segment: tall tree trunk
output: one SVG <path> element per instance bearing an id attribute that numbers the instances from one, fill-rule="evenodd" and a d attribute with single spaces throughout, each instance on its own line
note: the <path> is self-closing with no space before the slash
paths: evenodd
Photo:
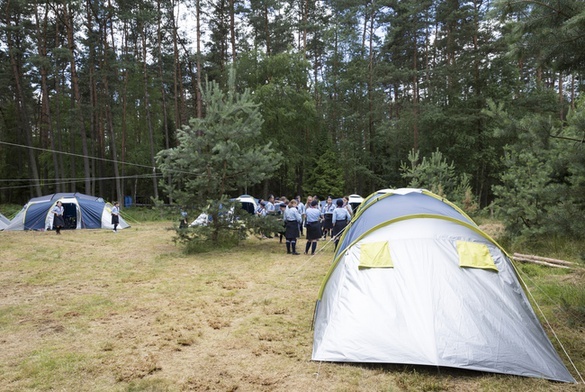
<path id="1" fill-rule="evenodd" d="M 88 140 L 88 149 L 92 155 L 101 158 L 95 161 L 91 168 L 92 172 L 92 188 L 90 194 L 104 195 L 104 186 L 103 182 L 104 174 L 105 142 L 103 124 L 101 120 L 103 113 L 100 109 L 97 81 L 95 75 L 95 71 L 97 64 L 97 48 L 101 46 L 99 42 L 101 38 L 94 33 L 94 13 L 91 0 L 86 0 L 86 23 L 89 42 L 88 49 L 89 57 L 87 63 L 87 67 L 89 82 L 88 86 L 90 98 L 89 118 L 90 122 L 90 136 Z"/>
<path id="2" fill-rule="evenodd" d="M 162 116 L 165 139 L 165 148 L 168 149 L 171 147 L 169 129 L 166 101 L 167 101 L 164 79 L 163 65 L 162 48 L 163 33 L 162 22 L 162 12 L 161 1 L 157 0 L 158 20 L 157 36 L 158 54 L 158 66 L 159 80 L 161 91 Z M 169 175 L 167 180 L 168 184 L 171 184 L 172 180 Z M 168 202 L 173 203 L 172 196 Z"/>
<path id="3" fill-rule="evenodd" d="M 158 182 L 156 176 L 155 148 L 154 131 L 153 126 L 149 92 L 148 87 L 149 78 L 147 64 L 147 27 L 143 25 L 141 30 L 142 36 L 142 51 L 144 94 L 144 108 L 146 116 L 150 149 L 150 158 L 153 171 L 153 197 L 157 200 L 159 196 L 158 191 Z"/>
<path id="4" fill-rule="evenodd" d="M 125 163 L 126 159 L 127 139 L 128 130 L 127 129 L 128 107 L 128 93 L 129 75 L 128 64 L 125 64 L 122 78 L 123 80 L 123 87 L 121 95 L 122 109 L 122 113 L 121 126 L 122 130 L 121 151 L 121 157 L 122 167 L 121 174 L 122 178 L 125 178 L 126 168 Z M 124 57 L 129 57 L 129 52 L 128 43 L 129 27 L 127 23 L 124 23 L 122 45 L 123 45 L 122 52 Z M 126 181 L 124 181 L 124 185 L 121 191 L 126 192 Z M 134 200 L 135 202 L 135 192 L 133 192 Z M 128 183 L 131 188 L 133 183 Z"/>
<path id="5" fill-rule="evenodd" d="M 412 79 L 413 87 L 413 145 L 413 149 L 418 152 L 419 146 L 418 110 L 419 110 L 418 105 L 419 98 L 418 95 L 418 78 L 417 71 L 418 63 L 417 56 L 418 54 L 416 45 L 414 45 L 413 66 L 413 81 Z"/>
<path id="6" fill-rule="evenodd" d="M 417 37 L 416 28 L 414 28 L 413 49 L 413 78 L 412 80 L 413 86 L 413 147 L 414 151 L 418 151 L 419 147 L 419 130 L 418 126 L 419 116 L 419 110 L 418 103 L 419 105 L 418 67 L 418 54 Z M 417 20 L 416 15 L 414 20 Z M 418 22 L 414 24 L 416 26 Z"/>
<path id="7" fill-rule="evenodd" d="M 55 137 L 53 128 L 50 108 L 48 82 L 48 72 L 46 66 L 42 65 L 39 68 L 41 79 L 41 111 L 40 126 L 41 132 L 47 132 L 53 162 L 55 183 L 55 192 L 61 192 L 60 169 L 58 155 L 56 148 Z M 47 41 L 46 43 L 49 10 L 45 3 L 44 15 L 42 22 L 39 13 L 39 6 L 35 0 L 35 19 L 37 30 L 37 36 L 38 54 L 43 59 L 47 60 Z"/>
<path id="8" fill-rule="evenodd" d="M 165 138 L 165 148 L 168 149 L 171 147 L 168 120 L 166 102 L 167 99 L 164 84 L 163 59 L 162 56 L 162 42 L 163 38 L 162 31 L 163 33 L 162 22 L 162 13 L 161 0 L 157 0 L 158 18 L 157 38 L 158 52 L 158 67 L 159 81 L 161 88 L 161 94 L 162 116 Z"/>
<path id="9" fill-rule="evenodd" d="M 77 119 L 82 148 L 85 180 L 85 189 L 86 193 L 91 193 L 91 179 L 89 157 L 87 141 L 87 135 L 81 101 L 81 97 L 79 85 L 79 78 L 77 72 L 74 35 L 73 16 L 68 8 L 69 6 L 66 2 L 63 7 L 63 17 L 67 33 L 67 39 L 70 56 L 70 61 L 71 83 L 74 95 L 73 98 L 76 114 L 75 118 Z"/>
<path id="10" fill-rule="evenodd" d="M 559 112 L 560 120 L 564 122 L 564 111 L 563 104 L 564 100 L 563 77 L 562 71 L 560 71 L 559 74 L 559 81 L 558 85 L 559 93 L 558 92 L 559 98 Z"/>
<path id="11" fill-rule="evenodd" d="M 374 43 L 373 45 L 376 13 L 375 8 L 372 4 L 372 9 L 370 17 L 369 36 L 369 47 L 368 70 L 368 86 L 367 90 L 368 94 L 368 122 L 369 144 L 368 151 L 370 151 L 371 157 L 375 157 L 374 136 L 375 129 L 374 128 L 374 93 L 373 95 L 374 87 Z M 375 158 L 370 161 L 375 163 Z"/>
<path id="12" fill-rule="evenodd" d="M 269 26 L 269 17 L 268 8 L 266 2 L 264 2 L 263 6 L 264 24 L 266 43 L 266 52 L 267 56 L 271 56 L 271 42 Z"/>
<path id="13" fill-rule="evenodd" d="M 196 103 L 197 107 L 197 118 L 203 118 L 202 108 L 201 85 L 202 82 L 201 75 L 202 68 L 201 65 L 201 9 L 200 0 L 196 0 L 196 41 L 197 53 L 196 57 L 197 77 Z M 181 125 L 177 124 L 177 128 Z"/>
<path id="14" fill-rule="evenodd" d="M 309 0 L 303 0 L 305 1 L 301 1 L 302 23 L 302 46 L 303 58 L 306 59 L 307 57 L 307 52 L 306 54 L 307 46 L 307 38 L 308 18 Z"/>
<path id="15" fill-rule="evenodd" d="M 173 37 L 174 63 L 174 78 L 175 112 L 175 117 L 176 127 L 179 127 L 183 124 L 185 112 L 184 107 L 184 95 L 183 90 L 180 54 L 178 44 L 179 37 L 178 36 L 178 32 L 177 23 L 176 23 L 173 11 L 171 14 L 171 18 Z"/>
<path id="16" fill-rule="evenodd" d="M 105 106 L 105 114 L 108 137 L 110 142 L 111 158 L 113 162 L 113 166 L 115 182 L 116 201 L 123 202 L 123 194 L 119 170 L 115 128 L 113 122 L 113 116 L 111 108 L 112 98 L 109 88 L 109 77 L 114 70 L 112 68 L 109 63 L 109 59 L 110 47 L 108 39 L 108 31 L 107 26 L 109 25 L 111 29 L 112 45 L 112 50 L 115 54 L 115 46 L 112 16 L 113 15 L 109 14 L 103 25 L 104 58 L 103 67 L 103 78 Z"/>
<path id="17" fill-rule="evenodd" d="M 16 101 L 18 121 L 21 133 L 25 135 L 25 141 L 28 148 L 29 168 L 33 183 L 30 190 L 40 197 L 42 194 L 36 160 L 32 135 L 32 131 L 28 116 L 26 99 L 22 84 L 23 77 L 20 57 L 17 59 L 17 53 L 22 52 L 14 43 L 23 39 L 14 36 L 12 29 L 8 28 L 6 31 L 7 45 L 14 82 L 14 90 Z M 20 15 L 12 14 L 10 6 L 6 6 L 6 16 L 5 21 L 10 26 L 18 26 L 21 24 Z"/>
<path id="18" fill-rule="evenodd" d="M 576 83 L 575 82 L 575 75 L 573 72 L 571 75 L 571 109 L 575 110 L 575 92 L 576 94 L 575 87 Z"/>
<path id="19" fill-rule="evenodd" d="M 54 118 L 55 122 L 54 132 L 57 151 L 61 152 L 64 151 L 62 128 L 61 105 L 56 105 L 55 114 Z M 65 63 L 60 66 L 56 66 L 53 77 L 55 81 L 54 85 L 55 93 L 57 100 L 62 96 L 62 88 L 65 79 L 64 74 Z M 63 46 L 62 37 L 59 20 L 57 19 L 55 26 L 54 36 L 55 38 L 54 47 L 59 47 Z M 65 173 L 65 161 L 64 154 L 59 153 L 57 159 L 58 161 L 59 173 L 61 173 L 60 179 Z M 65 190 L 67 186 L 63 185 L 60 189 Z"/>
<path id="20" fill-rule="evenodd" d="M 234 64 L 237 58 L 236 43 L 235 15 L 235 11 L 234 0 L 229 0 L 230 25 L 230 33 L 232 52 L 232 61 Z"/>

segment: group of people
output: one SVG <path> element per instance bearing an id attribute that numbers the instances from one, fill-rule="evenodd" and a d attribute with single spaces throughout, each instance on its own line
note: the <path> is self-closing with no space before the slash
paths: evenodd
<path id="1" fill-rule="evenodd" d="M 281 197 L 276 203 L 273 195 L 270 195 L 267 200 L 260 200 L 256 215 L 265 216 L 269 214 L 282 214 L 284 229 L 281 235 L 285 237 L 287 254 L 299 255 L 296 249 L 297 240 L 302 234 L 305 227 L 307 240 L 304 253 L 314 255 L 316 251 L 318 241 L 328 237 L 333 238 L 336 250 L 340 236 L 351 219 L 353 212 L 347 196 L 342 199 L 337 199 L 334 205 L 332 197 L 328 196 L 324 205 L 320 206 L 318 196 L 307 196 L 306 203 L 302 203 L 300 195 L 290 201 L 285 197 Z"/>

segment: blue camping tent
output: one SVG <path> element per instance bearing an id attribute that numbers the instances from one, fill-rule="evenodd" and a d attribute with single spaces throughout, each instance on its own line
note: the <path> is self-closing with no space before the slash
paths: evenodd
<path id="1" fill-rule="evenodd" d="M 56 193 L 30 199 L 20 212 L 16 215 L 4 229 L 5 231 L 14 230 L 48 230 L 52 229 L 53 217 L 52 210 L 57 201 L 61 201 L 64 208 L 65 229 L 97 229 L 101 228 L 112 229 L 111 218 L 111 211 L 112 205 L 106 202 L 101 198 L 78 193 Z M 118 228 L 122 229 L 130 226 L 121 217 Z"/>

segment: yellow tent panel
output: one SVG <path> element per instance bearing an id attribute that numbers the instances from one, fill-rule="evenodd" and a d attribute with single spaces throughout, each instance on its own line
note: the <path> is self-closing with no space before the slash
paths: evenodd
<path id="1" fill-rule="evenodd" d="M 487 245 L 480 243 L 464 241 L 457 241 L 457 250 L 459 258 L 459 267 L 466 267 L 484 269 L 490 269 L 497 272 L 498 270 L 488 249 Z"/>
<path id="2" fill-rule="evenodd" d="M 363 243 L 361 244 L 360 253 L 360 261 L 359 268 L 393 268 L 394 266 L 390 256 L 390 253 L 387 241 L 380 241 L 382 242 Z"/>

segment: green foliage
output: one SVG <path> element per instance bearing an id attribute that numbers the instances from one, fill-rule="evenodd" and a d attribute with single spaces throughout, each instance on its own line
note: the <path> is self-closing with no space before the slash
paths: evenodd
<path id="1" fill-rule="evenodd" d="M 11 219 L 24 207 L 22 205 L 12 204 L 1 204 L 0 207 L 0 211 L 6 218 Z"/>
<path id="2" fill-rule="evenodd" d="M 202 96 L 206 106 L 206 116 L 200 119 L 192 118 L 189 125 L 178 131 L 179 146 L 158 153 L 157 161 L 164 176 L 172 178 L 171 185 L 161 182 L 161 186 L 179 203 L 185 205 L 201 206 L 209 199 L 217 200 L 223 195 L 260 182 L 269 177 L 279 165 L 281 156 L 275 152 L 270 143 L 264 143 L 260 137 L 260 130 L 263 121 L 257 104 L 253 102 L 249 89 L 240 94 L 234 90 L 234 77 L 232 73 L 230 88 L 226 94 L 215 82 L 207 83 Z"/>
<path id="3" fill-rule="evenodd" d="M 494 186 L 494 192 L 497 197 L 498 212 L 506 221 L 507 229 L 516 235 L 527 233 L 537 234 L 546 228 L 548 214 L 546 209 L 552 200 L 545 200 L 544 190 L 548 179 L 547 173 L 550 169 L 546 157 L 528 150 L 522 151 L 514 151 L 512 147 L 508 147 L 503 161 L 507 169 L 501 176 L 502 185 Z"/>
<path id="4" fill-rule="evenodd" d="M 262 238 L 264 236 L 274 236 L 283 231 L 284 223 L 281 215 L 270 214 L 265 216 L 248 215 L 245 220 L 248 233 L 252 234 L 258 238 Z"/>
<path id="5" fill-rule="evenodd" d="M 278 174 L 273 181 L 281 181 L 280 186 L 295 192 L 299 190 L 299 183 L 304 173 L 311 170 L 309 157 L 315 154 L 315 150 L 319 145 L 318 140 L 319 135 L 315 131 L 318 127 L 317 111 L 315 101 L 308 87 L 310 63 L 300 54 L 289 51 L 270 56 L 253 51 L 243 54 L 238 60 L 237 64 L 240 84 L 253 90 L 255 102 L 259 104 L 264 122 L 262 126 L 262 137 L 264 141 L 271 142 L 275 149 L 285 157 L 283 161 Z"/>
<path id="6" fill-rule="evenodd" d="M 270 143 L 264 143 L 260 136 L 260 130 L 263 122 L 258 105 L 254 103 L 249 90 L 239 93 L 235 91 L 235 75 L 232 71 L 228 91 L 224 92 L 216 82 L 208 83 L 202 93 L 207 115 L 203 118 L 191 118 L 189 126 L 185 126 L 178 133 L 179 146 L 162 151 L 156 156 L 159 167 L 165 178 L 171 181 L 161 181 L 161 187 L 179 204 L 200 212 L 205 208 L 210 209 L 212 234 L 205 234 L 199 238 L 216 242 L 222 238 L 221 232 L 225 230 L 228 222 L 219 219 L 221 206 L 226 205 L 227 195 L 231 192 L 259 183 L 269 177 L 278 168 L 281 158 L 280 154 L 276 153 Z"/>
<path id="7" fill-rule="evenodd" d="M 511 24 L 515 39 L 511 48 L 514 54 L 524 60 L 534 61 L 541 66 L 549 66 L 562 71 L 581 71 L 585 62 L 585 43 L 582 37 L 582 33 L 585 29 L 585 3 L 580 0 L 543 0 L 538 2 L 518 1 L 501 1 L 495 3 L 507 22 Z"/>
<path id="8" fill-rule="evenodd" d="M 572 260 L 585 265 L 585 242 L 573 239 L 563 235 L 543 235 L 535 236 L 512 237 L 508 246 L 504 248 L 517 250 L 521 249 L 520 253 L 542 255 L 563 260 Z"/>
<path id="9" fill-rule="evenodd" d="M 156 207 L 144 206 L 138 206 L 126 207 L 121 210 L 121 215 L 128 223 L 132 225 L 135 223 L 146 222 L 163 221 L 176 220 L 179 214 L 176 207 L 167 205 L 161 205 Z"/>
<path id="10" fill-rule="evenodd" d="M 438 195 L 443 196 L 463 209 L 468 212 L 475 212 L 478 208 L 477 202 L 472 192 L 470 182 L 470 176 L 464 174 L 458 175 L 455 169 L 454 162 L 449 164 L 438 149 L 431 154 L 430 158 L 424 157 L 419 162 L 419 152 L 412 150 L 409 154 L 409 159 L 410 165 L 403 162 L 400 169 L 402 173 L 402 178 L 409 181 L 409 187 L 416 188 L 425 188 Z"/>
<path id="11" fill-rule="evenodd" d="M 225 196 L 218 200 L 208 200 L 208 205 L 196 216 L 206 216 L 206 218 L 195 225 L 187 228 L 176 228 L 177 235 L 174 238 L 175 243 L 180 243 L 184 245 L 186 253 L 199 253 L 221 248 L 230 248 L 238 244 L 240 240 L 245 238 L 246 230 L 245 223 L 240 220 L 240 215 L 248 214 L 243 211 L 235 211 L 236 203 L 228 201 Z"/>
<path id="12" fill-rule="evenodd" d="M 563 127 L 559 122 L 545 115 L 531 115 L 518 120 L 509 119 L 505 122 L 508 133 L 515 132 L 517 136 L 516 141 L 507 147 L 502 161 L 505 168 L 500 177 L 501 185 L 494 186 L 493 191 L 497 197 L 496 204 L 500 215 L 512 235 L 533 237 L 561 235 L 579 239 L 585 236 L 585 156 L 582 141 L 585 134 L 584 120 L 584 109 L 581 102 L 568 117 L 567 126 Z"/>
<path id="13" fill-rule="evenodd" d="M 280 215 L 257 216 L 239 208 L 239 203 L 222 198 L 221 200 L 210 200 L 207 207 L 203 209 L 199 215 L 198 223 L 186 228 L 175 227 L 176 235 L 172 240 L 185 246 L 186 254 L 201 253 L 219 249 L 227 249 L 237 246 L 239 242 L 251 234 L 258 237 L 275 235 L 283 229 L 283 222 Z"/>
<path id="14" fill-rule="evenodd" d="M 543 111 L 561 119 L 581 91 L 581 75 L 585 65 L 585 40 L 580 39 L 585 29 L 585 4 L 582 0 L 502 1 L 481 3 L 450 1 L 351 2 L 347 1 L 306 2 L 277 0 L 183 2 L 178 15 L 169 2 L 68 2 L 67 7 L 41 1 L 36 7 L 21 0 L 5 2 L 0 63 L 0 141 L 13 144 L 0 147 L 0 177 L 6 181 L 0 194 L 0 202 L 25 202 L 31 195 L 31 179 L 36 163 L 43 193 L 75 189 L 71 181 L 87 178 L 81 153 L 91 158 L 91 189 L 104 198 L 123 193 L 148 201 L 150 196 L 160 197 L 152 182 L 152 152 L 180 145 L 174 130 L 188 124 L 193 133 L 204 132 L 202 123 L 187 124 L 188 114 L 199 112 L 199 81 L 208 79 L 218 83 L 229 96 L 230 61 L 238 70 L 237 91 L 249 88 L 263 120 L 257 140 L 267 143 L 284 158 L 270 163 L 279 168 L 265 175 L 261 182 L 235 174 L 241 181 L 230 186 L 217 170 L 209 170 L 208 176 L 226 187 L 223 193 L 231 195 L 235 186 L 257 195 L 272 192 L 288 195 L 317 187 L 319 193 L 367 193 L 383 187 L 402 186 L 399 167 L 412 147 L 428 157 L 438 146 L 454 167 L 458 177 L 467 172 L 470 186 L 457 197 L 465 203 L 477 197 L 483 207 L 493 202 L 492 185 L 498 181 L 505 145 L 517 143 L 514 125 L 501 135 L 492 132 L 496 120 L 485 112 L 486 102 L 496 102 L 515 119 Z M 337 192 L 312 173 L 317 160 L 328 142 L 344 175 L 343 190 Z M 166 185 L 203 204 L 208 198 L 195 193 L 206 187 L 182 179 Z M 218 156 L 235 146 L 218 138 L 215 144 L 193 146 L 204 157 L 214 147 Z M 580 208 L 579 202 L 558 206 L 559 225 Z M 185 18 L 197 7 L 201 20 L 200 31 L 185 28 Z M 72 105 L 76 100 L 75 80 L 79 81 L 81 112 Z M 73 42 L 68 42 L 68 28 L 55 28 L 71 19 Z M 89 138 L 86 152 L 79 136 L 84 127 Z M 71 60 L 77 64 L 77 75 L 72 75 Z M 229 156 L 225 163 L 242 164 Z M 235 124 L 225 116 L 226 129 Z M 571 176 L 582 169 L 573 164 Z M 192 161 L 179 169 L 192 170 Z M 33 130 L 30 141 L 23 129 Z M 213 112 L 208 101 L 203 111 Z M 112 159 L 121 166 L 115 171 Z M 579 191 L 574 183 L 569 192 Z M 503 16 L 498 22 L 494 10 Z M 120 44 L 110 41 L 118 36 Z"/>
<path id="15" fill-rule="evenodd" d="M 566 285 L 561 287 L 562 291 L 560 298 L 562 308 L 566 315 L 566 322 L 569 327 L 581 329 L 585 326 L 585 291 L 581 285 Z"/>
<path id="16" fill-rule="evenodd" d="M 327 150 L 316 159 L 314 167 L 303 185 L 303 190 L 308 194 L 314 194 L 324 198 L 328 195 L 335 197 L 341 197 L 344 193 L 344 179 L 343 170 L 338 161 L 334 152 L 330 150 Z"/>

